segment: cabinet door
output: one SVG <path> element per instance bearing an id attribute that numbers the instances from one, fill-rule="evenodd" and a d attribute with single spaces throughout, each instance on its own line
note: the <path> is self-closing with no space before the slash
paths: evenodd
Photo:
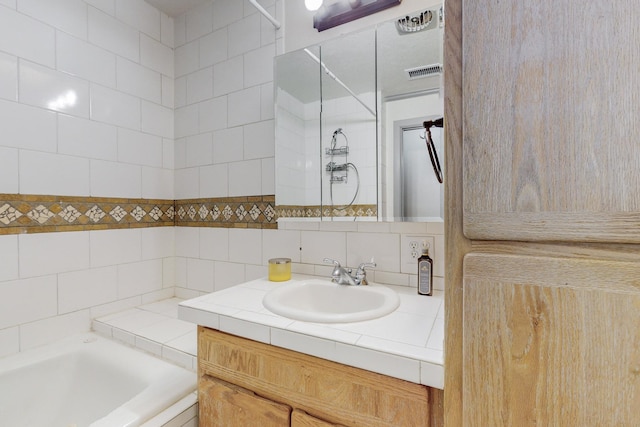
<path id="1" fill-rule="evenodd" d="M 200 377 L 198 386 L 199 402 L 199 427 L 245 427 L 250 426 L 273 427 L 289 427 L 291 408 L 287 406 L 262 398 L 247 390 L 208 376 Z"/>
<path id="2" fill-rule="evenodd" d="M 463 379 L 463 426 L 640 426 L 640 296 L 639 285 L 640 263 L 508 255 L 468 254 L 464 262 Z"/>
<path id="3" fill-rule="evenodd" d="M 637 8 L 637 0 L 623 0 L 585 3 L 572 0 L 507 1 L 463 0 L 463 81 L 464 233 L 470 239 L 541 241 L 640 242 L 640 144 L 637 139 L 640 132 L 640 79 L 635 78 L 640 67 L 640 38 L 630 36 L 637 33 L 637 23 L 628 12 Z"/>
<path id="4" fill-rule="evenodd" d="M 303 411 L 294 408 L 291 419 L 291 427 L 343 427 L 343 426 L 325 421 L 312 416 Z"/>

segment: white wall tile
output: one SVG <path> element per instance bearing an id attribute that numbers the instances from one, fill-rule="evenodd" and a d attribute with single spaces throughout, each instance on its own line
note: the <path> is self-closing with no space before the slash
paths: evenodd
<path id="1" fill-rule="evenodd" d="M 0 52 L 0 98 L 2 98 L 13 101 L 17 101 L 18 91 L 17 93 L 18 83 L 18 62 L 17 57 Z"/>
<path id="2" fill-rule="evenodd" d="M 275 136 L 274 121 L 270 120 L 244 126 L 244 160 L 271 157 L 275 156 Z"/>
<path id="3" fill-rule="evenodd" d="M 81 0 L 58 0 L 54 2 L 47 0 L 20 0 L 18 3 L 18 11 L 44 22 L 67 33 L 83 39 L 87 39 L 87 6 L 85 2 Z"/>
<path id="4" fill-rule="evenodd" d="M 175 195 L 177 199 L 195 198 L 200 197 L 200 191 L 199 184 L 200 180 L 199 175 L 199 168 L 190 168 L 186 169 L 175 170 Z"/>
<path id="5" fill-rule="evenodd" d="M 175 242 L 175 232 L 174 227 L 154 227 L 152 228 L 145 228 L 141 229 L 141 247 L 142 259 L 145 260 L 169 257 L 173 257 L 175 252 L 174 248 Z"/>
<path id="6" fill-rule="evenodd" d="M 11 54 L 51 67 L 55 66 L 55 30 L 50 26 L 10 9 L 4 7 L 0 9 L 0 51 Z M 17 33 L 23 36 L 16 37 Z"/>
<path id="7" fill-rule="evenodd" d="M 3 5 L 7 7 L 15 10 L 16 8 L 16 0 L 0 0 L 0 5 Z"/>
<path id="8" fill-rule="evenodd" d="M 186 43 L 186 14 L 182 14 L 174 18 L 174 48 L 182 46 Z"/>
<path id="9" fill-rule="evenodd" d="M 195 259 L 189 258 L 187 261 L 187 286 L 189 289 L 193 289 L 205 292 L 214 292 L 214 261 Z"/>
<path id="10" fill-rule="evenodd" d="M 10 147 L 52 152 L 56 152 L 56 114 L 51 111 L 47 111 L 42 109 L 0 99 L 0 117 L 2 117 L 2 145 Z"/>
<path id="11" fill-rule="evenodd" d="M 177 286 L 176 281 L 176 268 L 175 257 L 170 258 L 165 258 L 161 261 L 163 261 L 163 270 L 162 274 L 163 282 L 163 288 L 173 288 Z"/>
<path id="12" fill-rule="evenodd" d="M 118 131 L 118 160 L 122 162 L 157 167 L 162 167 L 162 159 L 163 149 L 162 138 L 137 131 L 119 128 Z"/>
<path id="13" fill-rule="evenodd" d="M 212 135 L 209 133 L 205 133 L 186 138 L 186 166 L 191 167 L 195 166 L 208 165 L 212 163 Z"/>
<path id="14" fill-rule="evenodd" d="M 175 76 L 178 77 L 197 71 L 199 67 L 199 48 L 198 41 L 194 41 L 183 45 L 176 48 L 174 52 L 174 68 Z"/>
<path id="15" fill-rule="evenodd" d="M 227 28 L 223 28 L 213 32 L 202 37 L 199 41 L 199 58 L 200 66 L 205 67 L 213 65 L 223 61 L 227 59 L 227 44 L 228 40 L 227 35 Z"/>
<path id="16" fill-rule="evenodd" d="M 187 94 L 186 103 L 191 104 L 209 99 L 212 97 L 213 91 L 213 67 L 209 67 L 192 73 L 187 75 Z"/>
<path id="17" fill-rule="evenodd" d="M 229 261 L 251 264 L 262 264 L 262 234 L 260 229 L 229 229 Z"/>
<path id="18" fill-rule="evenodd" d="M 273 119 L 275 116 L 274 110 L 273 83 L 267 83 L 260 86 L 260 90 L 261 96 L 261 119 L 264 120 Z"/>
<path id="19" fill-rule="evenodd" d="M 163 13 L 161 15 L 161 42 L 165 45 L 173 49 L 175 46 L 175 23 L 173 18 Z"/>
<path id="20" fill-rule="evenodd" d="M 244 83 L 245 87 L 248 87 L 270 82 L 274 81 L 273 68 L 273 62 L 275 55 L 275 44 L 271 44 L 249 52 L 244 55 Z"/>
<path id="21" fill-rule="evenodd" d="M 19 98 L 20 102 L 74 115 L 89 118 L 89 83 L 85 81 L 51 69 L 26 61 L 21 60 L 19 64 Z"/>
<path id="22" fill-rule="evenodd" d="M 262 231 L 262 236 L 263 258 L 262 263 L 266 265 L 269 259 L 282 257 L 291 258 L 292 262 L 300 262 L 301 256 L 300 246 L 301 244 L 301 236 L 299 231 L 291 230 L 268 230 L 266 229 Z"/>
<path id="23" fill-rule="evenodd" d="M 58 70 L 110 87 L 115 87 L 116 81 L 116 57 L 113 53 L 62 32 L 56 32 L 56 65 Z"/>
<path id="24" fill-rule="evenodd" d="M 159 104 L 161 101 L 161 92 L 162 86 L 160 73 L 159 73 L 129 60 L 118 57 L 117 60 L 117 88 L 121 91 Z"/>
<path id="25" fill-rule="evenodd" d="M 149 68 L 166 76 L 173 78 L 174 74 L 174 61 L 172 48 L 146 35 L 142 34 L 140 38 L 140 48 L 141 64 Z"/>
<path id="26" fill-rule="evenodd" d="M 229 196 L 229 185 L 228 164 L 220 164 L 218 165 L 204 166 L 199 168 L 199 190 L 198 197 L 225 197 Z"/>
<path id="27" fill-rule="evenodd" d="M 88 33 L 88 40 L 92 43 L 133 61 L 138 61 L 140 56 L 139 41 L 139 34 L 137 30 L 125 24 L 111 16 L 94 8 L 89 8 Z"/>
<path id="28" fill-rule="evenodd" d="M 58 276 L 58 313 L 61 314 L 79 310 L 102 304 L 111 302 L 117 300 L 117 268 L 115 266 L 102 268 L 84 270 L 73 272 L 63 273 Z"/>
<path id="29" fill-rule="evenodd" d="M 155 199 L 175 199 L 174 184 L 174 174 L 172 169 L 144 167 L 142 167 L 142 182 L 141 197 Z"/>
<path id="30" fill-rule="evenodd" d="M 0 193 L 4 193 L 11 194 L 19 192 L 19 172 L 18 149 L 6 148 L 0 147 Z"/>
<path id="31" fill-rule="evenodd" d="M 245 274 L 245 268 L 244 264 L 215 261 L 214 275 L 215 291 L 225 289 L 242 283 L 246 281 Z"/>
<path id="32" fill-rule="evenodd" d="M 228 27 L 228 38 L 229 36 L 228 51 L 229 57 L 240 55 L 260 47 L 261 41 L 260 14 L 254 14 L 245 18 L 244 18 L 237 23 Z"/>
<path id="33" fill-rule="evenodd" d="M 127 264 L 122 264 L 118 265 L 118 298 L 125 298 L 162 289 L 162 260 L 153 260 Z"/>
<path id="34" fill-rule="evenodd" d="M 19 275 L 18 241 L 18 235 L 6 235 L 0 237 L 0 282 L 8 280 L 13 280 L 18 279 Z"/>
<path id="35" fill-rule="evenodd" d="M 91 160 L 90 183 L 91 181 L 91 195 L 97 197 L 114 197 L 137 198 L 141 198 L 141 182 L 142 178 L 141 174 L 141 166 L 98 160 Z"/>
<path id="36" fill-rule="evenodd" d="M 115 0 L 85 0 L 88 4 L 93 6 L 109 14 L 110 15 L 115 16 Z"/>
<path id="37" fill-rule="evenodd" d="M 224 129 L 227 127 L 228 117 L 227 96 L 221 96 L 202 102 L 198 104 L 198 111 L 199 131 L 202 132 L 212 131 Z"/>
<path id="38" fill-rule="evenodd" d="M 15 327 L 11 328 L 0 330 L 0 358 L 6 356 L 16 353 L 20 350 L 19 331 L 19 327 Z"/>
<path id="39" fill-rule="evenodd" d="M 229 243 L 229 229 L 225 228 L 211 228 L 207 227 L 199 229 L 199 257 L 203 259 L 222 261 L 227 261 L 229 258 L 228 241 Z"/>
<path id="40" fill-rule="evenodd" d="M 341 232 L 325 232 L 301 231 L 301 263 L 322 264 L 325 257 L 339 261 L 344 267 L 347 263 L 346 248 L 346 234 Z"/>
<path id="41" fill-rule="evenodd" d="M 95 84 L 91 84 L 90 88 L 91 104 L 91 119 L 116 125 L 132 129 L 140 129 L 141 115 L 140 99 L 136 97 L 111 89 Z"/>
<path id="42" fill-rule="evenodd" d="M 174 138 L 174 120 L 173 109 L 142 100 L 141 119 L 141 129 L 145 132 L 164 137 L 165 138 Z"/>
<path id="43" fill-rule="evenodd" d="M 19 235 L 19 256 L 20 274 L 21 278 L 85 269 L 89 268 L 89 236 L 87 232 L 66 232 L 64 233 L 49 233 L 27 234 Z"/>
<path id="44" fill-rule="evenodd" d="M 213 19 L 214 30 L 230 25 L 242 19 L 244 15 L 244 2 L 239 2 L 236 0 L 218 0 L 214 2 L 213 9 Z"/>
<path id="45" fill-rule="evenodd" d="M 347 233 L 347 262 L 349 266 L 356 266 L 363 262 L 370 262 L 372 256 L 377 264 L 377 269 L 389 272 L 400 272 L 400 235 L 396 234 L 366 233 Z"/>
<path id="46" fill-rule="evenodd" d="M 117 137 L 116 128 L 105 124 L 81 118 L 61 114 L 58 117 L 58 151 L 63 154 L 67 154 L 76 156 L 107 160 L 116 160 L 117 154 Z"/>
<path id="47" fill-rule="evenodd" d="M 88 232 L 90 233 L 91 262 L 90 263 L 92 268 L 106 266 L 111 266 L 126 263 L 131 263 L 141 260 L 141 233 L 140 229 L 124 229 L 120 230 L 101 230 Z"/>
<path id="48" fill-rule="evenodd" d="M 244 132 L 243 127 L 236 127 L 219 130 L 213 133 L 213 163 L 228 163 L 243 160 L 244 156 Z"/>
<path id="49" fill-rule="evenodd" d="M 172 114 L 175 106 L 175 95 L 174 91 L 175 91 L 174 79 L 170 77 L 163 76 L 162 77 L 162 105 L 170 109 Z M 171 124 L 173 121 L 171 119 Z"/>
<path id="50" fill-rule="evenodd" d="M 172 139 L 162 138 L 162 167 L 166 169 L 171 169 L 171 170 L 175 168 L 175 144 Z"/>
<path id="51" fill-rule="evenodd" d="M 213 26 L 213 2 L 206 2 L 198 6 L 193 8 L 186 12 L 185 16 L 186 20 L 186 40 L 189 42 L 212 32 Z"/>
<path id="52" fill-rule="evenodd" d="M 199 121 L 198 104 L 187 106 L 174 110 L 175 138 L 179 138 L 191 135 L 197 134 Z"/>
<path id="53" fill-rule="evenodd" d="M 213 76 L 214 96 L 218 96 L 228 94 L 242 89 L 244 88 L 243 67 L 244 62 L 242 56 L 236 56 L 213 66 Z"/>
<path id="54" fill-rule="evenodd" d="M 148 3 L 142 0 L 116 0 L 116 17 L 122 21 L 157 40 L 160 40 L 161 32 L 161 24 L 160 11 L 156 9 Z"/>
<path id="55" fill-rule="evenodd" d="M 9 282 L 0 283 L 0 292 L 3 296 L 0 300 L 0 329 L 25 323 L 48 317 L 53 316 L 57 313 L 56 300 L 57 300 L 56 279 L 55 275 L 39 277 Z"/>
<path id="56" fill-rule="evenodd" d="M 21 350 L 25 350 L 54 342 L 64 337 L 78 333 L 90 331 L 91 323 L 90 310 L 79 311 L 41 320 L 31 323 L 21 325 L 20 330 L 20 340 Z"/>
<path id="57" fill-rule="evenodd" d="M 261 185 L 262 183 L 262 190 L 260 194 L 265 195 L 275 194 L 275 158 L 273 157 L 271 158 L 263 159 L 261 160 L 262 174 Z"/>
<path id="58" fill-rule="evenodd" d="M 199 232 L 198 228 L 190 227 L 176 227 L 175 232 L 175 256 L 182 257 L 199 258 Z"/>
<path id="59" fill-rule="evenodd" d="M 260 160 L 251 160 L 232 163 L 229 164 L 229 196 L 247 196 L 260 194 L 261 188 L 261 180 L 262 176 L 261 171 L 261 164 Z"/>
<path id="60" fill-rule="evenodd" d="M 232 93 L 228 95 L 228 125 L 229 127 L 256 122 L 260 120 L 261 109 L 261 105 L 259 101 L 261 93 L 260 87 L 253 87 L 251 88 Z"/>
<path id="61" fill-rule="evenodd" d="M 186 142 L 187 138 L 181 138 L 176 140 L 175 139 L 173 152 L 174 154 L 174 167 L 176 170 L 186 168 Z"/>
<path id="62" fill-rule="evenodd" d="M 88 178 L 90 164 L 88 159 L 63 155 L 23 150 L 20 154 L 19 166 L 20 190 L 21 194 L 45 194 L 79 196 L 90 196 L 90 190 Z"/>

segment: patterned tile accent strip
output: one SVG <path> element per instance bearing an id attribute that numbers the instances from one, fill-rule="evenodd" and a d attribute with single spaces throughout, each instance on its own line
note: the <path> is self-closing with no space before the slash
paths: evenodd
<path id="1" fill-rule="evenodd" d="M 176 200 L 176 226 L 215 227 L 240 228 L 254 228 L 277 229 L 277 217 L 275 207 L 275 196 L 271 195 L 263 196 L 235 197 L 221 198 Z"/>
<path id="2" fill-rule="evenodd" d="M 13 234 L 128 228 L 174 226 L 264 228 L 277 228 L 277 218 L 274 206 L 275 196 L 263 196 L 232 198 L 217 198 L 178 200 L 133 199 L 39 195 L 0 194 L 0 235 Z"/>
<path id="3" fill-rule="evenodd" d="M 323 217 L 327 218 L 334 217 L 351 217 L 355 216 L 362 217 L 377 217 L 377 209 L 376 205 L 353 205 L 346 209 L 332 208 L 329 206 L 322 206 L 316 205 L 304 206 L 276 205 L 277 218 L 318 218 Z"/>

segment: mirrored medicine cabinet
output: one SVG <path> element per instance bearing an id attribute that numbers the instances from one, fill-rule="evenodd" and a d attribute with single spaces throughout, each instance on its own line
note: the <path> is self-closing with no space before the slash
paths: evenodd
<path id="1" fill-rule="evenodd" d="M 442 6 L 435 6 L 371 28 L 278 56 L 275 61 L 276 203 L 281 218 L 304 218 L 325 221 L 437 221 L 443 218 L 443 185 L 436 180 L 425 141 L 424 121 L 442 117 L 444 105 L 442 89 L 443 37 Z M 442 165 L 444 136 L 441 128 L 431 128 L 431 134 Z"/>

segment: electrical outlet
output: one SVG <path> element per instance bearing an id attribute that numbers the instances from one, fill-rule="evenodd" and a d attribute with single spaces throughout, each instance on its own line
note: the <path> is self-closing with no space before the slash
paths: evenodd
<path id="1" fill-rule="evenodd" d="M 401 235 L 401 272 L 404 273 L 417 274 L 417 260 L 422 254 L 423 245 L 428 245 L 430 255 L 433 259 L 434 240 L 433 236 L 423 235 Z"/>

